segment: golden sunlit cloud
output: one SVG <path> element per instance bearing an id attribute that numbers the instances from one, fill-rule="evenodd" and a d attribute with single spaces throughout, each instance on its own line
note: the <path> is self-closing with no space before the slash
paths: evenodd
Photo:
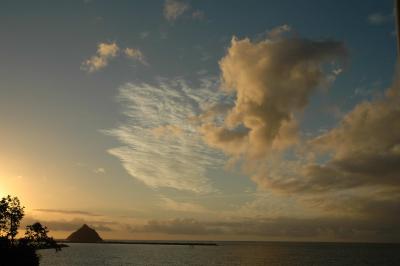
<path id="1" fill-rule="evenodd" d="M 297 142 L 297 131 L 298 123 L 295 117 L 296 113 L 301 111 L 307 106 L 309 98 L 318 86 L 324 85 L 332 74 L 323 72 L 323 64 L 346 57 L 346 49 L 342 43 L 333 41 L 315 41 L 293 37 L 283 37 L 282 33 L 291 30 L 287 25 L 271 31 L 273 37 L 257 42 L 253 42 L 247 38 L 242 40 L 233 38 L 227 53 L 220 61 L 221 76 L 224 90 L 235 95 L 235 105 L 224 115 L 224 123 L 219 125 L 208 121 L 201 126 L 204 139 L 210 146 L 220 149 L 228 155 L 235 157 L 243 156 L 250 160 L 259 159 L 267 155 L 272 149 L 281 150 L 291 146 Z"/>
<path id="2" fill-rule="evenodd" d="M 81 69 L 86 71 L 89 72 L 94 72 L 106 67 L 111 59 L 117 56 L 119 49 L 118 45 L 114 42 L 112 43 L 100 43 L 97 50 L 96 55 L 95 55 L 88 59 L 83 62 L 81 66 Z"/>
<path id="3" fill-rule="evenodd" d="M 129 48 L 129 47 L 124 50 L 124 53 L 126 56 L 127 57 L 134 60 L 138 60 L 140 62 L 145 65 L 149 65 L 144 56 L 142 52 L 138 49 L 134 48 Z"/>

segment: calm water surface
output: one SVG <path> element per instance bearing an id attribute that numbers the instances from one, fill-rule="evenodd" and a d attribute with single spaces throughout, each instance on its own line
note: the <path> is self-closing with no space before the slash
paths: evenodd
<path id="1" fill-rule="evenodd" d="M 274 266 L 295 265 L 376 265 L 382 266 L 389 265 L 400 266 L 400 244 L 347 244 L 301 243 L 287 243 L 219 242 L 219 246 L 189 246 L 167 245 L 151 245 L 109 244 L 73 244 L 57 253 L 53 250 L 41 250 L 41 265 L 47 266 L 100 265 L 205 265 L 211 266 L 216 265 L 224 266 L 233 265 L 270 265 Z"/>

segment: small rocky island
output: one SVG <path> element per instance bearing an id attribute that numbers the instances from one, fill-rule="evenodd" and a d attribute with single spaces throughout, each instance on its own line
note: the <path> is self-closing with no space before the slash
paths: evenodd
<path id="1" fill-rule="evenodd" d="M 76 231 L 69 235 L 67 239 L 65 239 L 69 242 L 84 243 L 96 243 L 103 242 L 102 238 L 99 235 L 96 231 L 88 226 L 89 225 L 84 224 L 83 226 Z"/>

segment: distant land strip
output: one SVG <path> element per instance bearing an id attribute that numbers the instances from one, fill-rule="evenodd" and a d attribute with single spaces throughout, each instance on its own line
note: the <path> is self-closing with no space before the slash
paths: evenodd
<path id="1" fill-rule="evenodd" d="M 140 241 L 112 241 L 92 242 L 72 242 L 64 240 L 59 240 L 56 242 L 61 243 L 80 243 L 101 244 L 134 244 L 155 245 L 177 245 L 198 246 L 218 246 L 218 244 L 217 243 L 209 242 L 160 242 Z"/>

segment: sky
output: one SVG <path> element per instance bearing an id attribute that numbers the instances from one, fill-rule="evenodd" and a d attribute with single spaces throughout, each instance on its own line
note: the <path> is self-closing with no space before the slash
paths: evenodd
<path id="1" fill-rule="evenodd" d="M 94 227 L 104 239 L 152 239 L 333 241 L 400 242 L 400 89 L 396 81 L 396 42 L 393 1 L 285 1 L 191 1 L 187 0 L 121 1 L 84 0 L 79 1 L 2 1 L 0 12 L 0 32 L 2 37 L 0 53 L 0 194 L 18 196 L 25 207 L 24 225 L 38 221 L 48 226 L 55 238 L 64 238 L 84 223 Z"/>

